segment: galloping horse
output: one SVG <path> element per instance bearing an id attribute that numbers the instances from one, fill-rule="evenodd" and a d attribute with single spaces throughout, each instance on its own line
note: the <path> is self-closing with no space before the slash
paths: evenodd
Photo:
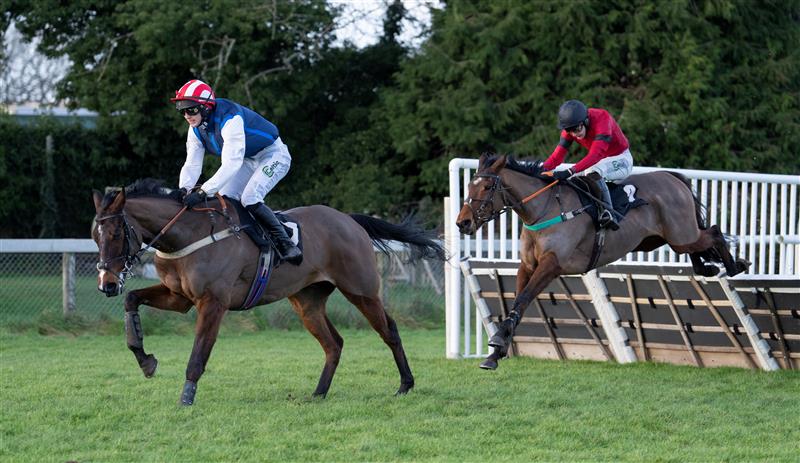
<path id="1" fill-rule="evenodd" d="M 316 205 L 284 211 L 301 226 L 305 258 L 299 266 L 283 264 L 274 269 L 268 286 L 255 305 L 270 303 L 287 297 L 308 331 L 319 341 L 325 353 L 325 362 L 314 396 L 326 396 L 341 355 L 343 340 L 326 315 L 325 306 L 328 296 L 337 288 L 367 319 L 391 350 L 400 373 L 401 382 L 398 395 L 413 389 L 414 381 L 395 322 L 385 311 L 379 295 L 380 277 L 377 269 L 373 243 L 386 251 L 387 239 L 409 244 L 413 258 L 444 258 L 443 248 L 424 231 L 409 221 L 399 225 L 359 214 L 348 215 L 326 206 Z M 128 292 L 124 302 L 127 343 L 147 378 L 152 377 L 157 367 L 157 359 L 144 351 L 142 332 L 138 309 L 142 304 L 160 309 L 187 313 L 193 305 L 197 308 L 196 337 L 186 371 L 186 380 L 181 397 L 181 404 L 191 405 L 194 401 L 198 381 L 203 373 L 225 312 L 243 305 L 257 271 L 260 249 L 249 239 L 225 238 L 179 258 L 163 258 L 156 254 L 155 264 L 160 280 L 160 284 Z M 175 253 L 207 237 L 214 224 L 224 229 L 240 220 L 234 209 L 229 215 L 230 224 L 212 218 L 219 212 L 222 199 L 208 199 L 209 209 L 183 212 L 179 191 L 167 190 L 153 180 L 141 180 L 126 189 L 102 195 L 95 190 L 93 196 L 96 212 L 92 235 L 99 247 L 98 288 L 109 297 L 121 294 L 130 266 L 140 255 L 143 241 L 163 253 Z"/>
<path id="2" fill-rule="evenodd" d="M 524 229 L 521 238 L 520 252 L 521 262 L 517 272 L 516 297 L 512 310 L 489 341 L 494 350 L 481 365 L 482 369 L 496 369 L 498 360 L 506 355 L 516 327 L 530 303 L 558 275 L 581 273 L 617 260 L 632 251 L 651 251 L 666 243 L 677 253 L 689 253 L 694 270 L 698 275 L 713 276 L 720 272 L 716 266 L 707 264 L 703 261 L 722 262 L 730 277 L 747 269 L 746 261 L 733 259 L 723 235 L 716 225 L 707 227 L 703 206 L 695 196 L 687 179 L 678 173 L 662 171 L 628 177 L 622 184 L 637 186 L 638 196 L 649 204 L 631 210 L 620 223 L 620 230 L 607 233 L 598 257 L 594 252 L 596 232 L 588 213 L 576 215 L 571 223 L 543 227 L 535 231 Z M 485 154 L 480 157 L 479 167 L 468 187 L 468 197 L 457 218 L 457 226 L 463 234 L 473 234 L 480 226 L 512 208 L 528 225 L 547 222 L 558 223 L 570 212 L 581 209 L 582 205 L 577 192 L 571 188 L 561 188 L 553 184 L 554 180 L 505 156 L 490 156 Z M 557 194 L 552 186 L 561 189 Z"/>

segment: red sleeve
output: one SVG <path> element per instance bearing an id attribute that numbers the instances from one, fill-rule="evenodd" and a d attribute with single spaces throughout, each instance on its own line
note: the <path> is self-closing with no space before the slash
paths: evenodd
<path id="1" fill-rule="evenodd" d="M 554 169 L 563 162 L 568 152 L 568 148 L 572 142 L 573 138 L 566 132 L 562 130 L 560 142 L 549 157 L 543 164 L 543 170 L 549 171 Z"/>

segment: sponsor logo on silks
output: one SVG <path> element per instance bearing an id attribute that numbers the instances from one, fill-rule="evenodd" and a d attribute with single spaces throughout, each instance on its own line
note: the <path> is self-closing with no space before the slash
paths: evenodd
<path id="1" fill-rule="evenodd" d="M 614 160 L 616 161 L 612 161 L 612 167 L 614 170 L 618 170 L 625 169 L 627 165 L 626 161 L 618 161 Z"/>
<path id="2" fill-rule="evenodd" d="M 278 167 L 279 163 L 278 161 L 273 161 L 273 163 L 268 166 L 265 166 L 262 170 L 264 174 L 268 177 L 272 177 L 275 173 L 275 169 Z"/>

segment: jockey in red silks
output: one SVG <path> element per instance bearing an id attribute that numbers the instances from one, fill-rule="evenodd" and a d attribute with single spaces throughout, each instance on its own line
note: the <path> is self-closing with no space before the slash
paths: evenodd
<path id="1" fill-rule="evenodd" d="M 187 156 L 180 173 L 179 187 L 185 191 L 184 204 L 190 208 L 204 201 L 207 195 L 218 193 L 237 199 L 265 226 L 283 259 L 298 265 L 302 259 L 302 252 L 289 238 L 283 226 L 269 207 L 264 204 L 263 199 L 287 173 L 291 164 L 291 156 L 287 147 L 282 141 L 276 126 L 252 110 L 227 99 L 217 98 L 209 85 L 197 79 L 185 83 L 171 100 L 189 125 L 186 142 Z M 206 152 L 221 157 L 221 165 L 217 172 L 197 189 L 193 189 L 202 171 L 203 157 Z"/>
<path id="2" fill-rule="evenodd" d="M 606 208 L 611 208 L 611 200 L 606 181 L 614 182 L 623 180 L 631 174 L 633 163 L 628 141 L 619 126 L 607 110 L 596 108 L 588 108 L 579 100 L 568 100 L 560 107 L 558 115 L 558 128 L 562 130 L 559 144 L 542 166 L 544 174 L 560 180 L 579 174 L 586 176 L 593 195 L 605 204 L 599 205 L 599 226 L 617 230 L 619 226 L 613 213 Z M 588 154 L 571 168 L 557 171 L 553 170 L 563 162 L 573 140 L 588 150 Z"/>

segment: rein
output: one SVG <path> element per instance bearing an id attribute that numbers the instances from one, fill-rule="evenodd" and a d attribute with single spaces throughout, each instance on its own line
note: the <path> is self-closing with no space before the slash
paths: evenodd
<path id="1" fill-rule="evenodd" d="M 104 270 L 111 273 L 116 276 L 120 283 L 120 288 L 124 287 L 125 279 L 133 274 L 131 270 L 133 266 L 136 262 L 141 262 L 141 256 L 146 252 L 154 248 L 154 244 L 165 235 L 168 230 L 176 223 L 182 214 L 188 210 L 187 206 L 183 206 L 177 214 L 143 247 L 135 252 L 131 252 L 133 240 L 136 235 L 136 231 L 128 222 L 124 209 L 121 213 L 112 214 L 94 219 L 98 223 L 111 218 L 121 217 L 123 222 L 123 231 L 125 238 L 123 253 L 116 257 L 99 261 L 96 266 L 98 271 Z M 209 212 L 212 216 L 213 223 L 213 213 L 219 213 L 223 215 L 230 224 L 231 220 L 227 210 L 227 205 L 222 196 L 217 193 L 216 196 L 220 201 L 222 208 L 222 212 L 210 207 L 192 209 L 199 212 Z M 123 270 L 118 274 L 110 269 L 109 264 L 120 259 L 125 259 Z"/>
<path id="2" fill-rule="evenodd" d="M 558 184 L 560 180 L 555 180 L 529 195 L 518 202 L 514 202 L 510 205 L 505 205 L 505 196 L 508 189 L 501 186 L 501 180 L 499 175 L 495 174 L 476 174 L 473 178 L 488 178 L 492 180 L 489 194 L 486 198 L 477 200 L 469 197 L 463 203 L 470 207 L 475 217 L 486 222 L 498 218 L 501 214 L 505 213 L 530 201 Z M 504 207 L 499 210 L 495 211 L 493 205 L 494 194 L 499 191 L 504 196 Z M 474 201 L 480 203 L 476 212 L 473 206 Z M 493 207 L 489 213 L 485 211 L 487 204 Z"/>

